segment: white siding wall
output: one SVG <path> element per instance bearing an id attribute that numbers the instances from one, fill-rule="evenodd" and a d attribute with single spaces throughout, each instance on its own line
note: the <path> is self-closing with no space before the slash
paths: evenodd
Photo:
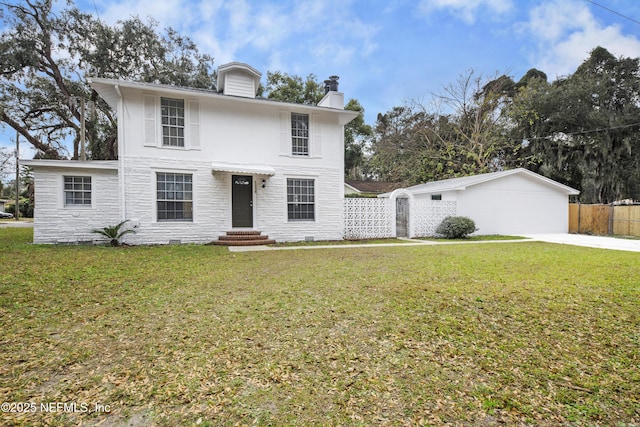
<path id="1" fill-rule="evenodd" d="M 458 215 L 467 216 L 473 219 L 479 229 L 476 234 L 560 233 L 568 233 L 568 196 L 550 187 L 521 175 L 512 175 L 503 178 L 474 186 L 459 192 L 457 204 L 458 208 Z"/>
<path id="2" fill-rule="evenodd" d="M 90 232 L 94 229 L 117 224 L 120 220 L 118 211 L 119 203 L 117 170 L 82 170 L 73 168 L 59 169 L 38 168 L 34 171 L 35 191 L 35 198 L 34 243 L 56 243 L 101 240 L 100 236 Z M 65 176 L 90 176 L 92 184 L 92 207 L 76 206 L 64 207 L 64 193 L 63 178 Z"/>
<path id="3" fill-rule="evenodd" d="M 193 109 L 196 100 L 199 118 L 197 127 L 188 126 L 185 130 L 186 147 L 161 147 L 161 129 L 159 111 L 155 114 L 156 120 L 155 145 L 149 143 L 149 137 L 143 125 L 148 112 L 143 109 L 145 95 L 147 106 L 153 105 L 159 110 L 160 97 L 176 98 L 176 94 L 149 93 L 139 90 L 123 89 L 127 103 L 124 116 L 118 124 L 124 127 L 124 156 L 139 156 L 178 159 L 184 162 L 199 161 L 239 163 L 257 163 L 269 165 L 339 168 L 343 168 L 343 128 L 339 124 L 335 112 L 312 112 L 289 104 L 241 102 L 237 98 L 227 99 L 223 95 L 197 99 L 185 97 L 186 122 L 190 124 L 195 116 Z M 308 158 L 290 155 L 291 150 L 289 144 L 291 132 L 289 120 L 291 112 L 308 113 L 310 121 L 310 148 L 311 154 Z M 156 97 L 155 105 L 149 101 L 149 97 Z M 283 145 L 283 135 L 288 139 Z"/>
<path id="4" fill-rule="evenodd" d="M 341 193 L 343 185 L 343 171 L 339 169 L 294 167 L 287 167 L 277 168 L 277 174 L 267 180 L 265 189 L 258 188 L 258 209 L 257 228 L 278 241 L 292 241 L 303 240 L 307 237 L 312 237 L 316 240 L 339 240 L 343 238 L 343 199 Z M 296 178 L 313 179 L 315 183 L 315 221 L 288 221 L 287 216 L 286 191 L 287 178 Z"/>
<path id="5" fill-rule="evenodd" d="M 256 89 L 254 85 L 254 81 L 252 77 L 246 74 L 231 73 L 225 75 L 224 93 L 225 95 L 240 96 L 250 98 L 255 98 Z"/>
<path id="6" fill-rule="evenodd" d="M 155 96 L 158 109 L 160 96 L 176 98 L 175 94 L 153 94 L 137 90 L 128 90 L 123 94 L 127 103 L 124 116 L 119 124 L 124 127 L 124 171 L 126 182 L 126 218 L 140 223 L 138 234 L 129 238 L 136 243 L 166 243 L 172 240 L 187 242 L 210 242 L 231 229 L 231 173 L 212 172 L 212 162 L 224 162 L 238 164 L 265 164 L 277 169 L 275 176 L 254 175 L 254 228 L 279 241 L 303 240 L 312 236 L 315 240 L 341 239 L 343 234 L 343 129 L 335 115 L 305 110 L 291 105 L 271 103 L 265 105 L 226 99 L 222 96 L 197 99 L 199 121 L 198 128 L 186 129 L 185 148 L 162 147 L 160 121 L 156 121 L 155 144 L 148 144 L 149 137 L 141 124 L 148 113 L 143 106 L 153 104 L 148 101 L 149 96 Z M 194 222 L 156 222 L 155 173 L 161 171 L 193 174 Z M 286 191 L 286 178 L 302 178 L 315 180 L 315 221 L 289 222 L 287 218 Z M 310 121 L 310 156 L 290 156 L 290 112 L 308 113 Z M 185 97 L 187 124 L 195 115 L 193 110 L 194 100 Z M 265 189 L 261 187 L 262 178 L 266 180 Z"/>
<path id="7" fill-rule="evenodd" d="M 335 111 L 306 110 L 303 106 L 246 100 L 218 95 L 201 96 L 190 92 L 178 95 L 170 90 L 165 92 L 121 87 L 124 103 L 119 110 L 119 130 L 120 170 L 125 183 L 124 189 L 119 188 L 117 171 L 86 172 L 94 177 L 94 205 L 89 209 L 65 209 L 62 203 L 62 176 L 67 172 L 59 167 L 54 173 L 39 169 L 36 173 L 36 242 L 92 240 L 91 229 L 115 224 L 122 219 L 129 220 L 138 227 L 137 234 L 126 236 L 126 241 L 132 243 L 167 243 L 172 240 L 197 243 L 213 241 L 231 228 L 231 173 L 212 172 L 212 162 L 269 165 L 277 171 L 273 177 L 254 175 L 254 228 L 279 241 L 302 240 L 309 236 L 317 240 L 341 239 L 343 234 L 343 130 Z M 193 203 L 194 217 L 192 222 L 158 222 L 156 210 L 156 172 L 188 173 L 193 175 Z M 286 191 L 286 178 L 302 178 L 315 180 L 315 221 L 289 222 L 287 218 Z M 170 98 L 182 98 L 185 102 L 185 147 L 163 147 L 161 139 L 160 100 L 162 96 Z M 310 156 L 291 156 L 289 115 L 293 112 L 310 114 Z M 266 188 L 261 187 L 262 178 L 266 180 Z M 124 200 L 118 200 L 123 190 Z M 75 170 L 68 174 L 82 174 Z"/>
<path id="8" fill-rule="evenodd" d="M 127 178 L 126 218 L 140 225 L 137 234 L 129 237 L 132 243 L 167 243 L 172 240 L 188 243 L 204 243 L 216 240 L 222 234 L 232 229 L 231 204 L 231 174 L 222 172 L 212 173 L 209 161 L 192 161 L 187 164 L 177 160 L 140 157 L 128 157 L 125 162 L 125 174 Z M 336 196 L 340 191 L 342 171 L 337 169 L 275 166 L 277 172 L 273 177 L 254 175 L 253 190 L 254 228 L 279 241 L 303 240 L 310 235 L 317 240 L 341 239 L 343 231 L 342 198 Z M 172 172 L 193 174 L 193 211 L 194 217 L 192 222 L 157 221 L 156 204 L 156 172 Z M 316 221 L 305 221 L 289 222 L 287 218 L 286 189 L 286 178 L 314 179 L 316 202 Z M 262 179 L 265 179 L 265 188 L 262 188 Z"/>
<path id="9" fill-rule="evenodd" d="M 208 162 L 199 161 L 192 161 L 187 164 L 179 161 L 168 159 L 159 159 L 144 157 L 126 157 L 124 164 L 124 172 L 127 185 L 125 191 L 125 201 L 126 218 L 140 225 L 136 234 L 130 238 L 133 243 L 167 243 L 171 240 L 178 240 L 182 242 L 207 242 L 216 239 L 220 225 L 210 220 L 205 219 L 202 212 L 212 212 L 213 218 L 219 218 L 223 215 L 224 187 L 214 180 Z M 189 174 L 193 175 L 193 204 L 194 218 L 193 222 L 168 221 L 162 222 L 157 222 L 156 199 L 156 172 L 171 172 Z"/>
<path id="10" fill-rule="evenodd" d="M 433 193 L 441 195 L 441 200 L 444 201 L 449 201 L 456 202 L 458 199 L 458 192 L 456 191 L 445 191 L 447 192 L 443 192 Z M 431 198 L 432 194 L 417 194 L 413 196 L 418 200 L 431 200 Z"/>

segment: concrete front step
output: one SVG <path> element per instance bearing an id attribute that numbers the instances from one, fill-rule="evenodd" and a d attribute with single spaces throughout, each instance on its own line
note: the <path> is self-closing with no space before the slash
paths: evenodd
<path id="1" fill-rule="evenodd" d="M 271 239 L 265 240 L 243 240 L 239 241 L 227 240 L 219 240 L 211 242 L 213 245 L 230 246 L 248 246 L 269 245 L 274 244 L 277 242 Z"/>
<path id="2" fill-rule="evenodd" d="M 226 234 L 228 236 L 250 236 L 261 235 L 261 231 L 253 230 L 247 230 L 243 231 L 227 231 Z"/>
<path id="3" fill-rule="evenodd" d="M 264 240 L 268 239 L 268 236 L 264 235 L 257 234 L 254 234 L 250 235 L 227 235 L 219 236 L 219 240 L 228 241 L 233 241 L 254 240 Z"/>
<path id="4" fill-rule="evenodd" d="M 219 240 L 210 242 L 215 245 L 232 246 L 245 246 L 268 245 L 276 243 L 274 239 L 269 239 L 267 235 L 262 235 L 260 231 L 248 230 L 250 231 L 230 231 L 226 232 L 226 235 L 219 236 Z"/>

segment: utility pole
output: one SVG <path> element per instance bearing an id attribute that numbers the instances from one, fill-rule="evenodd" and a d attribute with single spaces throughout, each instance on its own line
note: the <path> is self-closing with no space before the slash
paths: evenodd
<path id="1" fill-rule="evenodd" d="M 19 205 L 19 190 L 20 186 L 19 165 L 19 134 L 16 130 L 16 148 L 15 152 L 16 158 L 16 177 L 15 181 L 16 189 L 15 212 L 15 220 L 18 221 L 20 216 Z"/>
<path id="2" fill-rule="evenodd" d="M 81 99 L 81 109 L 80 114 L 81 118 L 80 121 L 80 161 L 86 161 L 85 148 L 85 100 L 83 96 Z"/>

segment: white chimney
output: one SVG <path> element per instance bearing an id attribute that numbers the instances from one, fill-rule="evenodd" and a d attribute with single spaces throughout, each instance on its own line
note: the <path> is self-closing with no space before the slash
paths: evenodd
<path id="1" fill-rule="evenodd" d="M 338 91 L 338 76 L 330 76 L 329 79 L 324 81 L 325 95 L 322 99 L 318 104 L 318 106 L 344 110 L 344 94 Z"/>

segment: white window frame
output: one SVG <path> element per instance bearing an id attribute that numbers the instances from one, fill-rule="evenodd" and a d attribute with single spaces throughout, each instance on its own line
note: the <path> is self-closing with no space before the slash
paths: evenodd
<path id="1" fill-rule="evenodd" d="M 174 148 L 186 148 L 186 108 L 187 102 L 182 98 L 173 98 L 160 96 L 160 115 L 161 131 L 160 140 L 161 146 L 165 148 L 169 147 Z M 165 108 L 167 112 L 165 115 Z"/>
<path id="2" fill-rule="evenodd" d="M 287 215 L 287 222 L 316 222 L 316 205 L 315 184 L 316 180 L 311 178 L 305 178 L 289 177 L 286 181 Z M 303 212 L 294 210 L 296 206 L 310 206 L 312 207 L 311 211 L 306 210 Z M 302 190 L 307 189 L 311 188 L 311 193 L 297 192 L 295 190 Z M 311 217 L 299 217 L 308 215 L 311 214 Z M 305 182 L 307 185 L 301 186 Z M 295 191 L 290 192 L 291 188 Z M 311 183 L 311 187 L 307 184 Z"/>
<path id="3" fill-rule="evenodd" d="M 162 223 L 166 222 L 173 223 L 177 222 L 181 223 L 194 222 L 194 199 L 193 195 L 194 189 L 194 173 L 171 171 L 157 171 L 154 173 L 155 187 L 155 216 L 156 222 Z M 180 210 L 175 207 L 172 209 L 160 209 L 160 203 L 190 203 L 191 204 L 190 217 L 177 218 L 179 212 L 184 215 L 185 210 L 184 207 Z M 181 176 L 190 178 L 189 182 L 182 181 L 182 184 L 186 184 L 181 188 L 177 188 L 178 181 L 166 181 L 167 176 Z M 174 218 L 161 217 L 161 212 L 166 213 L 173 213 Z M 172 184 L 172 189 L 167 188 L 167 184 Z M 165 180 L 160 181 L 161 175 L 164 175 Z M 172 193 L 172 197 L 168 197 L 169 193 Z M 161 193 L 164 193 L 164 198 L 161 197 Z M 164 184 L 161 189 L 161 183 Z"/>
<path id="4" fill-rule="evenodd" d="M 310 115 L 305 113 L 292 112 L 290 116 L 291 124 L 291 155 L 293 156 L 310 157 Z M 302 118 L 302 126 L 298 127 L 297 125 L 301 122 Z M 300 118 L 296 120 L 296 116 Z M 305 130 L 304 124 L 306 124 L 306 128 Z"/>
<path id="5" fill-rule="evenodd" d="M 70 207 L 79 208 L 77 207 L 90 208 L 93 206 L 93 198 L 92 194 L 93 190 L 92 180 L 92 176 L 82 175 L 63 175 L 63 203 L 64 207 Z M 71 200 L 68 199 L 67 195 L 71 195 Z M 68 188 L 68 184 L 70 184 L 71 188 Z M 70 178 L 70 182 L 66 181 Z"/>

